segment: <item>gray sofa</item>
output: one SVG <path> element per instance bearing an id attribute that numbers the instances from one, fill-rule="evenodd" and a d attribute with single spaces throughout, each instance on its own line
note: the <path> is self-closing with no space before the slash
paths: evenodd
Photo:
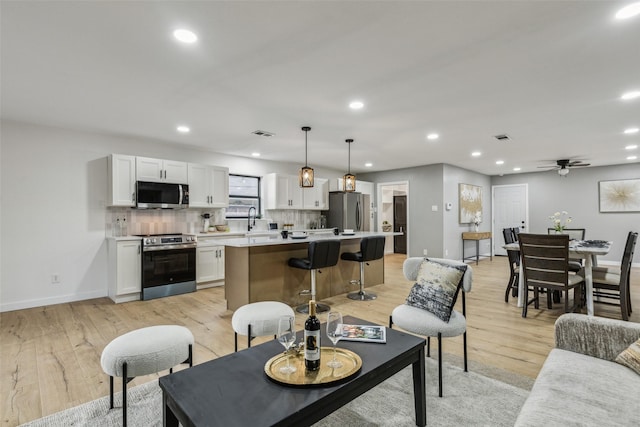
<path id="1" fill-rule="evenodd" d="M 516 421 L 515 426 L 617 426 L 640 426 L 640 376 L 628 368 L 613 361 L 619 353 L 640 338 L 640 323 L 595 317 L 572 313 L 560 316 L 557 320 L 555 326 L 556 347 L 550 352 Z"/>

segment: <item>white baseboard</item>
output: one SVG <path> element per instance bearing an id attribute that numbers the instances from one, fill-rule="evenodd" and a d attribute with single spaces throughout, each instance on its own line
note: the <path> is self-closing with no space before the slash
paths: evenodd
<path id="1" fill-rule="evenodd" d="M 17 310 L 51 305 L 71 302 L 97 298 L 106 297 L 108 296 L 106 291 L 92 291 L 94 292 L 89 292 L 77 294 L 64 295 L 46 298 L 25 300 L 17 302 L 4 304 L 0 304 L 0 312 L 12 311 Z"/>

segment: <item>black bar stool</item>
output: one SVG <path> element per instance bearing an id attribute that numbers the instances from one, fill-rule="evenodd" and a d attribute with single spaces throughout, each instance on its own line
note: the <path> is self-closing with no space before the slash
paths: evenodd
<path id="1" fill-rule="evenodd" d="M 311 290 L 302 292 L 311 294 L 311 299 L 316 300 L 316 270 L 334 266 L 338 263 L 340 248 L 340 240 L 322 240 L 310 242 L 308 248 L 308 258 L 289 258 L 288 265 L 295 268 L 310 270 L 311 274 Z M 318 303 L 316 308 L 317 312 L 329 311 L 329 305 Z M 296 308 L 296 311 L 303 313 L 308 313 L 308 304 L 302 304 Z"/>
<path id="2" fill-rule="evenodd" d="M 360 262 L 360 279 L 358 280 L 351 281 L 351 283 L 359 283 L 360 288 L 358 292 L 353 292 L 348 294 L 348 298 L 355 300 L 359 300 L 363 301 L 376 299 L 376 295 L 372 293 L 366 293 L 364 290 L 364 267 L 367 262 L 379 259 L 384 256 L 385 236 L 362 237 L 360 244 L 360 252 L 355 253 L 349 252 L 342 253 L 341 260 Z"/>

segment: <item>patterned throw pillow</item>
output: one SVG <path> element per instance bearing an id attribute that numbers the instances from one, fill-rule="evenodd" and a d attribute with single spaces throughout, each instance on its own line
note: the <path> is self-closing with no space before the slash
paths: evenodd
<path id="1" fill-rule="evenodd" d="M 635 372 L 640 375 L 640 338 L 636 342 L 632 343 L 629 347 L 619 354 L 614 361 L 631 369 Z"/>
<path id="2" fill-rule="evenodd" d="M 420 265 L 417 277 L 417 283 L 414 284 L 406 301 L 408 305 L 427 310 L 442 320 L 448 322 L 460 288 L 462 284 L 462 279 L 466 270 L 467 265 L 459 266 L 450 265 L 426 259 Z"/>

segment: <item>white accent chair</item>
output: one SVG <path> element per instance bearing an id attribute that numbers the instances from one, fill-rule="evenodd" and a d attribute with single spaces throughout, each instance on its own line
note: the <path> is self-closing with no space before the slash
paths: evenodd
<path id="1" fill-rule="evenodd" d="M 461 296 L 462 302 L 462 313 L 453 309 L 448 323 L 428 311 L 405 304 L 396 307 L 391 314 L 389 324 L 390 329 L 395 324 L 406 331 L 427 337 L 427 357 L 430 357 L 430 337 L 437 337 L 438 341 L 439 392 L 439 397 L 442 397 L 442 347 L 441 342 L 443 337 L 451 337 L 463 335 L 464 357 L 464 371 L 468 372 L 467 355 L 466 312 L 465 294 L 471 291 L 472 285 L 472 269 L 468 264 L 463 279 Z M 417 280 L 417 275 L 424 257 L 412 257 L 405 260 L 403 267 L 403 273 L 408 280 Z M 467 264 L 457 261 L 445 259 L 428 258 L 433 261 L 456 266 L 461 266 Z"/>
<path id="2" fill-rule="evenodd" d="M 112 340 L 104 349 L 101 355 L 101 365 L 103 370 L 110 378 L 110 409 L 114 408 L 114 377 L 123 377 L 122 391 L 123 425 L 127 426 L 127 383 L 137 376 L 149 375 L 168 369 L 171 373 L 174 366 L 187 362 L 191 368 L 193 364 L 192 349 L 194 342 L 194 337 L 190 330 L 185 327 L 176 325 L 158 325 L 131 331 Z"/>
<path id="3" fill-rule="evenodd" d="M 233 313 L 232 320 L 232 326 L 234 330 L 234 350 L 238 352 L 238 334 L 244 335 L 248 336 L 247 347 L 251 347 L 251 340 L 257 336 L 276 335 L 277 331 L 279 318 L 283 316 L 291 316 L 295 317 L 295 313 L 291 307 L 283 303 L 275 301 L 265 301 L 261 302 L 251 303 L 240 307 Z"/>

